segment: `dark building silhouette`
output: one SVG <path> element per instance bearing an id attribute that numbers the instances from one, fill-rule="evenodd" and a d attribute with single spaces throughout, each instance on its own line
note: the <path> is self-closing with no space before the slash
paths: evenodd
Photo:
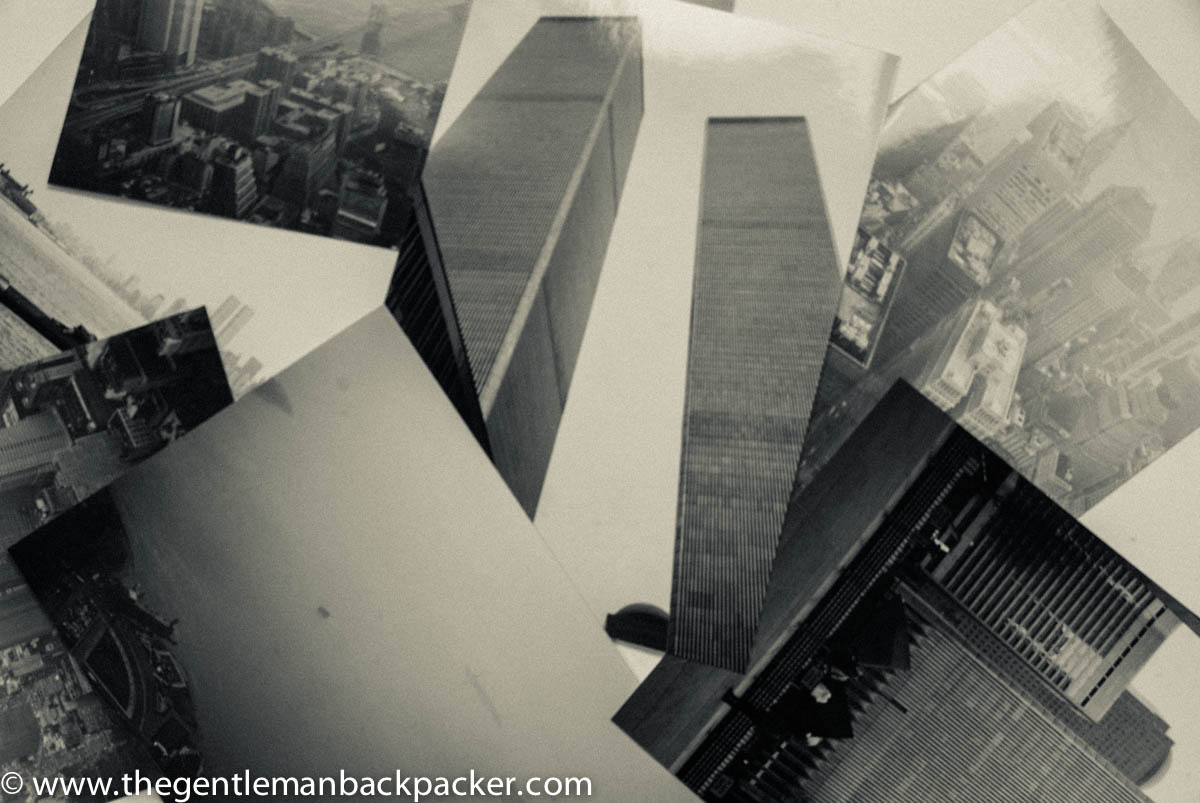
<path id="1" fill-rule="evenodd" d="M 635 18 L 541 18 L 431 151 L 424 173 L 424 183 L 497 468 L 527 512 L 534 514 L 590 309 L 642 113 L 641 27 Z"/>
<path id="2" fill-rule="evenodd" d="M 359 169 L 343 175 L 338 194 L 337 209 L 331 230 L 331 236 L 367 243 L 373 243 L 380 237 L 388 202 L 385 179 L 381 174 Z"/>
<path id="3" fill-rule="evenodd" d="M 740 671 L 746 663 L 777 540 L 782 525 L 839 295 L 837 262 L 806 122 L 799 118 L 710 119 L 707 129 L 688 360 L 669 646 L 671 654 Z"/>
<path id="4" fill-rule="evenodd" d="M 414 347 L 484 450 L 491 454 L 487 428 L 480 410 L 470 366 L 441 257 L 423 189 L 419 182 L 412 187 L 400 228 L 397 262 L 384 303 L 408 336 Z"/>
<path id="5" fill-rule="evenodd" d="M 19 291 L 4 277 L 0 275 L 0 306 L 12 313 L 53 346 L 61 350 L 66 350 L 92 341 L 96 338 L 82 326 L 68 327 L 61 322 L 47 315 L 27 297 Z"/>
<path id="6" fill-rule="evenodd" d="M 271 79 L 264 79 L 257 84 L 247 88 L 242 105 L 239 109 L 240 117 L 236 123 L 237 132 L 242 141 L 250 142 L 269 131 L 279 102 L 279 83 Z"/>
<path id="7" fill-rule="evenodd" d="M 1146 801 L 1136 784 L 1162 766 L 1170 747 L 1159 721 L 1122 694 L 1129 678 L 1176 617 L 1196 630 L 1197 617 L 1151 582 L 908 385 L 897 384 L 789 506 L 748 672 L 742 675 L 668 657 L 615 716 L 616 723 L 705 800 L 752 801 L 821 800 Z M 1145 737 L 1146 748 L 1126 755 L 1123 745 Z M 1078 682 L 1063 684 L 1063 671 Z"/>
<path id="8" fill-rule="evenodd" d="M 142 131 L 149 145 L 158 145 L 168 142 L 173 139 L 175 127 L 178 121 L 180 104 L 179 99 L 166 93 L 156 92 L 147 95 L 144 101 L 142 111 Z"/>

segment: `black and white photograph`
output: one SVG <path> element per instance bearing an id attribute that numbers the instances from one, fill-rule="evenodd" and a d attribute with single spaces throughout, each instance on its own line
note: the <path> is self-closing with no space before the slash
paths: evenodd
<path id="1" fill-rule="evenodd" d="M 236 399 L 379 305 L 396 258 L 392 251 L 329 238 L 312 238 L 297 252 L 292 233 L 245 225 L 208 215 L 190 215 L 130 201 L 114 201 L 100 195 L 57 188 L 47 182 L 56 140 L 88 30 L 88 18 L 62 29 L 63 39 L 0 106 L 0 161 L 7 176 L 4 195 L 12 203 L 0 205 L 4 230 L 0 242 L 1 274 L 40 307 L 69 326 L 80 325 L 102 338 L 201 305 L 208 309 Z M 10 365 L 23 363 L 39 355 L 15 356 Z"/>
<path id="2" fill-rule="evenodd" d="M 526 798 L 747 803 L 1194 803 L 1200 784 L 1200 582 L 1194 523 L 1200 512 L 1200 9 L 1190 0 L 158 0 L 0 0 L 0 573 L 0 800 L 8 802 Z"/>
<path id="3" fill-rule="evenodd" d="M 481 775 L 604 778 L 601 798 L 688 801 L 692 794 L 649 760 L 607 720 L 635 686 L 634 676 L 392 317 L 381 308 L 111 485 L 89 510 L 63 515 L 16 545 L 10 554 L 57 625 L 94 698 L 124 725 L 108 758 L 100 738 L 88 739 L 90 762 L 72 770 L 81 777 L 132 773 L 148 752 L 154 763 L 140 770 L 229 778 L 247 771 L 262 777 L 367 777 Z M 61 751 L 44 728 L 36 758 L 5 764 L 33 778 Z M 26 729 L 22 747 L 37 741 Z"/>
<path id="4" fill-rule="evenodd" d="M 180 313 L 100 341 L 78 327 L 70 330 L 43 314 L 9 287 L 5 307 L 50 343 L 79 342 L 66 351 L 2 371 L 0 390 L 0 543 L 7 549 L 33 531 L 64 516 L 87 541 L 95 535 L 103 505 L 87 501 L 128 470 L 181 437 L 234 402 L 208 317 L 202 308 Z M 0 756 L 0 771 L 25 771 L 50 776 L 60 773 L 99 773 L 142 753 L 150 744 L 139 746 L 108 713 L 69 649 L 82 634 L 66 630 L 6 552 L 0 559 L 0 708 L 5 722 L 4 754 Z"/>
<path id="5" fill-rule="evenodd" d="M 95 6 L 50 179 L 55 184 L 268 225 L 378 245 L 392 245 L 407 194 L 424 161 L 470 5 L 466 0 L 319 3 L 308 0 L 269 3 L 262 0 L 104 0 Z"/>
<path id="6" fill-rule="evenodd" d="M 706 801 L 974 800 L 1141 801 L 1174 767 L 1191 767 L 1200 746 L 1170 729 L 1180 701 L 1151 677 L 1156 668 L 1188 677 L 1188 667 L 1157 653 L 1169 639 L 1198 654 L 1200 617 L 1125 560 L 931 402 L 902 381 L 892 388 L 788 507 L 749 661 L 736 671 L 683 655 L 664 658 L 615 716 L 615 723 Z M 731 575 L 726 593 L 745 591 Z"/>
<path id="7" fill-rule="evenodd" d="M 814 471 L 896 377 L 904 377 L 1074 514 L 1082 514 L 1200 426 L 1200 227 L 1200 124 L 1099 4 L 1075 1 L 1035 3 L 891 107 L 847 268 L 811 429 L 805 440 L 805 476 Z"/>
<path id="8" fill-rule="evenodd" d="M 680 3 L 504 2 L 474 7 L 421 184 L 423 190 L 407 226 L 386 302 L 532 519 L 602 502 L 587 488 L 557 486 L 587 476 L 555 468 L 553 460 L 595 460 L 596 450 L 626 448 L 633 431 L 680 415 L 683 387 L 672 383 L 634 423 L 608 402 L 614 384 L 634 388 L 686 359 L 687 299 L 694 248 L 706 126 L 709 118 L 770 115 L 805 117 L 803 142 L 778 157 L 795 159 L 808 221 L 823 237 L 829 277 L 836 277 L 837 259 L 825 202 L 837 210 L 845 230 L 867 177 L 856 154 L 872 152 L 896 60 L 882 53 Z M 580 578 L 609 604 L 617 562 L 644 556 L 649 550 L 623 551 L 621 540 L 611 540 L 596 554 L 596 533 L 566 520 L 545 525 Z M 650 564 L 632 569 L 635 582 L 650 567 L 666 595 L 670 576 L 669 547 Z M 623 344 L 585 349 L 587 339 L 620 338 Z M 547 488 L 559 495 L 548 509 L 542 503 Z M 841 86 L 837 95 L 825 95 L 819 87 Z M 637 13 L 594 14 L 606 8 Z"/>

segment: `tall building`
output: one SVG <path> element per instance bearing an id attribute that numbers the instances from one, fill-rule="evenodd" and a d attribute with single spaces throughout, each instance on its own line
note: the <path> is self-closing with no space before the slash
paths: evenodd
<path id="1" fill-rule="evenodd" d="M 668 652 L 686 658 L 739 671 L 748 662 L 758 613 L 788 502 L 840 292 L 837 263 L 806 123 L 801 118 L 736 118 L 708 120 L 692 304 Z"/>
<path id="2" fill-rule="evenodd" d="M 205 5 L 198 45 L 200 54 L 208 58 L 220 59 L 247 53 L 266 46 L 287 44 L 291 40 L 295 25 L 291 18 L 278 15 L 264 0 L 209 0 Z"/>
<path id="3" fill-rule="evenodd" d="M 1169 747 L 1159 724 L 1124 698 L 1126 682 L 1179 618 L 1200 629 L 1200 618 L 1164 592 L 909 386 L 897 384 L 789 506 L 748 671 L 742 674 L 668 657 L 662 661 L 613 719 L 618 725 L 706 801 L 980 800 L 1147 801 L 1136 785 L 1163 763 Z M 1121 759 L 1122 745 L 1147 736 L 1150 743 L 1140 756 Z"/>
<path id="4" fill-rule="evenodd" d="M 71 437 L 59 415 L 51 409 L 33 414 L 0 429 L 0 491 L 32 486 L 44 482 L 53 477 L 55 470 L 55 456 L 71 446 Z"/>
<path id="5" fill-rule="evenodd" d="M 230 295 L 222 301 L 213 312 L 209 314 L 210 325 L 215 333 L 219 333 L 221 329 L 243 304 L 234 295 Z"/>
<path id="6" fill-rule="evenodd" d="M 864 708 L 853 738 L 830 742 L 803 784 L 814 803 L 855 800 L 952 800 L 963 791 L 971 801 L 1051 800 L 1066 803 L 1149 801 L 1136 782 L 1078 734 L 1064 727 L 995 672 L 960 639 L 954 628 L 914 598 L 905 609 L 912 628 L 911 669 L 888 674 L 885 678 L 849 682 L 849 692 Z M 903 709 L 891 701 L 902 700 Z"/>
<path id="7" fill-rule="evenodd" d="M 1003 243 L 1013 240 L 1075 185 L 1085 147 L 1086 128 L 1076 112 L 1063 103 L 1056 101 L 1045 108 L 1028 126 L 1028 138 L 1011 150 L 982 178 L 967 202 L 968 207 Z"/>
<path id="8" fill-rule="evenodd" d="M 240 305 L 237 310 L 218 326 L 214 326 L 214 334 L 219 342 L 227 343 L 235 337 L 241 329 L 252 317 L 254 313 L 253 309 L 247 305 Z"/>
<path id="9" fill-rule="evenodd" d="M 237 132 L 247 91 L 257 89 L 253 83 L 239 79 L 223 84 L 211 84 L 189 92 L 183 96 L 180 113 L 181 118 L 193 126 L 207 132 L 217 134 L 233 134 Z"/>
<path id="10" fill-rule="evenodd" d="M 943 218 L 916 244 L 901 243 L 906 266 L 890 302 L 881 312 L 865 352 L 871 355 L 871 365 L 877 369 L 884 368 L 920 337 L 954 314 L 966 303 L 974 299 L 991 280 L 993 264 L 1004 243 L 971 209 L 955 211 L 956 205 L 950 203 L 940 212 L 931 213 L 930 219 Z"/>
<path id="11" fill-rule="evenodd" d="M 945 411 L 952 412 L 965 398 L 960 423 L 979 439 L 993 437 L 1007 424 L 1026 345 L 1026 334 L 1022 328 L 1005 320 L 1002 310 L 991 302 L 982 300 L 961 311 L 948 333 L 944 345 L 932 358 L 916 380 L 916 384 L 923 394 Z"/>
<path id="12" fill-rule="evenodd" d="M 1053 237 L 1039 236 L 1040 242 L 1021 247 L 1021 256 L 1014 266 L 1014 271 L 1027 294 L 1033 294 L 1063 279 L 1079 280 L 1092 271 L 1113 262 L 1146 239 L 1154 217 L 1155 206 L 1143 189 L 1135 187 L 1109 186 L 1071 215 L 1058 218 Z"/>
<path id="13" fill-rule="evenodd" d="M 331 236 L 367 243 L 373 242 L 380 236 L 388 201 L 383 175 L 360 169 L 348 173 L 344 176 L 339 190 L 337 210 L 331 231 Z"/>
<path id="14" fill-rule="evenodd" d="M 274 187 L 273 194 L 284 200 L 303 208 L 311 206 L 316 199 L 318 193 L 333 183 L 337 164 L 336 137 L 334 129 L 330 127 L 308 139 L 292 144 Z"/>
<path id="15" fill-rule="evenodd" d="M 299 108 L 302 114 L 310 115 L 327 121 L 336 131 L 338 153 L 340 153 L 349 135 L 354 109 L 349 104 L 331 99 L 294 86 L 287 94 L 288 105 L 293 108 Z"/>
<path id="16" fill-rule="evenodd" d="M 409 191 L 399 232 L 397 261 L 384 304 L 406 334 L 414 347 L 484 451 L 491 455 L 488 430 L 483 418 L 453 299 L 423 188 L 418 181 Z"/>
<path id="17" fill-rule="evenodd" d="M 1109 258 L 1109 263 L 1090 266 L 1092 271 L 1076 275 L 1074 281 L 1058 283 L 1033 296 L 1031 334 L 1028 356 L 1031 361 L 1039 360 L 1076 337 L 1118 315 L 1135 314 L 1142 324 L 1152 329 L 1159 329 L 1171 322 L 1168 311 L 1149 295 L 1150 282 L 1132 259 L 1127 255 L 1117 259 Z"/>
<path id="18" fill-rule="evenodd" d="M 258 52 L 253 76 L 256 80 L 271 79 L 279 82 L 281 86 L 281 95 L 285 96 L 291 88 L 297 72 L 297 57 L 288 50 L 278 47 L 267 47 Z"/>
<path id="19" fill-rule="evenodd" d="M 252 158 L 249 151 L 238 145 L 231 144 L 213 158 L 213 171 L 210 189 L 210 210 L 216 214 L 236 219 L 245 217 L 258 199 L 257 189 Z"/>
<path id="20" fill-rule="evenodd" d="M 138 28 L 137 43 L 140 48 L 164 54 L 179 66 L 190 66 L 195 60 L 204 4 L 203 0 L 143 0 L 141 15 Z"/>
<path id="21" fill-rule="evenodd" d="M 143 103 L 142 114 L 142 130 L 148 144 L 158 145 L 170 142 L 173 138 L 180 111 L 180 99 L 163 92 L 156 92 L 147 95 Z"/>
<path id="22" fill-rule="evenodd" d="M 1175 301 L 1190 293 L 1200 286 L 1200 238 L 1185 238 L 1175 245 L 1155 278 L 1152 292 L 1162 303 L 1169 306 Z"/>
<path id="23" fill-rule="evenodd" d="M 424 183 L 497 468 L 529 515 L 535 511 L 611 231 L 643 109 L 640 25 L 634 18 L 546 18 L 537 22 L 439 141 L 425 168 Z"/>

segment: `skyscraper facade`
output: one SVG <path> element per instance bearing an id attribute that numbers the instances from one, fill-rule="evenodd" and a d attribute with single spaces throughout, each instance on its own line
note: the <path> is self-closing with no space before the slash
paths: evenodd
<path id="1" fill-rule="evenodd" d="M 409 202 L 405 207 L 399 234 L 397 261 L 386 298 L 385 305 L 399 324 L 484 451 L 491 455 L 491 449 L 462 335 L 423 188 L 419 182 L 409 190 Z"/>
<path id="2" fill-rule="evenodd" d="M 967 203 L 980 220 L 1004 242 L 1019 236 L 1031 223 L 1047 211 L 1074 186 L 1085 148 L 1086 127 L 1076 111 L 1061 102 L 1054 102 L 1045 108 L 1028 126 L 1029 139 L 1017 146 L 984 177 Z"/>
<path id="3" fill-rule="evenodd" d="M 1156 298 L 1168 305 L 1200 286 L 1200 238 L 1185 238 L 1176 244 L 1155 278 L 1153 292 Z"/>
<path id="4" fill-rule="evenodd" d="M 1144 801 L 1137 785 L 1162 764 L 1169 746 L 1158 724 L 1123 697 L 1128 678 L 1176 617 L 1195 630 L 1200 620 L 1099 540 L 912 388 L 898 383 L 794 500 L 784 525 L 748 671 L 743 675 L 676 661 L 661 663 L 615 717 L 615 722 L 707 801 L 873 800 L 981 800 Z M 1120 744 L 1148 734 L 1152 745 L 1130 761 L 1116 761 Z"/>
<path id="5" fill-rule="evenodd" d="M 424 184 L 497 467 L 528 514 L 535 511 L 605 253 L 642 113 L 641 29 L 636 18 L 543 18 L 537 22 L 439 141 L 425 167 Z"/>
<path id="6" fill-rule="evenodd" d="M 954 800 L 958 795 L 974 801 L 1052 800 L 1073 803 L 1149 801 L 1134 781 L 1096 751 L 1078 734 L 1058 723 L 1051 715 L 994 672 L 958 636 L 954 629 L 913 598 L 906 609 L 912 632 L 912 668 L 849 684 L 863 709 L 854 738 L 828 743 L 804 783 L 814 803 L 853 800 Z M 903 709 L 891 700 L 902 700 Z"/>
<path id="7" fill-rule="evenodd" d="M 268 47 L 260 50 L 256 57 L 254 78 L 258 80 L 271 79 L 279 82 L 281 95 L 286 95 L 291 88 L 298 68 L 296 55 L 283 48 L 275 47 Z"/>
<path id="8" fill-rule="evenodd" d="M 370 243 L 380 236 L 388 201 L 383 175 L 362 169 L 358 169 L 344 175 L 339 189 L 337 209 L 331 230 L 331 236 L 346 239 Z"/>
<path id="9" fill-rule="evenodd" d="M 837 263 L 806 123 L 802 118 L 733 118 L 708 121 L 693 290 L 669 641 L 671 654 L 736 670 L 744 668 L 793 481 L 839 296 Z"/>

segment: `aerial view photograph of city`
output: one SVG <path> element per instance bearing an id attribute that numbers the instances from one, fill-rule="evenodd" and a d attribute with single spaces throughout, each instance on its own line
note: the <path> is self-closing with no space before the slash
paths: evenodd
<path id="1" fill-rule="evenodd" d="M 663 803 L 1196 803 L 1200 798 L 1200 540 L 1200 6 L 1189 0 L 392 0 L 0 0 L 0 803 L 190 803 L 217 801 L 548 799 Z"/>
<path id="2" fill-rule="evenodd" d="M 89 340 L 61 353 L 4 371 L 0 394 L 0 543 L 6 550 L 26 535 L 63 515 L 92 523 L 100 521 L 88 500 L 135 464 L 161 450 L 233 402 L 209 320 L 202 308 L 177 314 L 103 340 Z M 30 773 L 93 774 L 142 754 L 120 723 L 112 718 L 70 650 L 73 642 L 38 602 L 27 580 L 5 551 L 0 556 L 0 713 L 7 727 L 0 767 L 18 766 Z M 56 331 L 81 336 L 49 319 L 29 316 L 52 339 Z"/>
<path id="3" fill-rule="evenodd" d="M 303 0 L 219 0 L 149 4 L 136 0 L 101 0 L 95 9 L 50 178 L 56 185 L 131 198 L 165 206 L 376 245 L 393 246 L 425 158 L 469 10 L 469 2 L 426 2 L 422 0 L 322 3 Z"/>
<path id="4" fill-rule="evenodd" d="M 1200 125 L 1103 10 L 1088 4 L 1064 3 L 1032 6 L 902 99 L 890 110 L 849 263 L 805 448 L 804 476 L 819 468 L 825 457 L 898 376 L 905 378 L 1070 511 L 1081 515 L 1200 425 Z M 1002 61 L 1021 66 L 999 72 L 993 66 Z M 1071 40 L 1059 41 L 1063 26 L 1073 29 Z"/>

